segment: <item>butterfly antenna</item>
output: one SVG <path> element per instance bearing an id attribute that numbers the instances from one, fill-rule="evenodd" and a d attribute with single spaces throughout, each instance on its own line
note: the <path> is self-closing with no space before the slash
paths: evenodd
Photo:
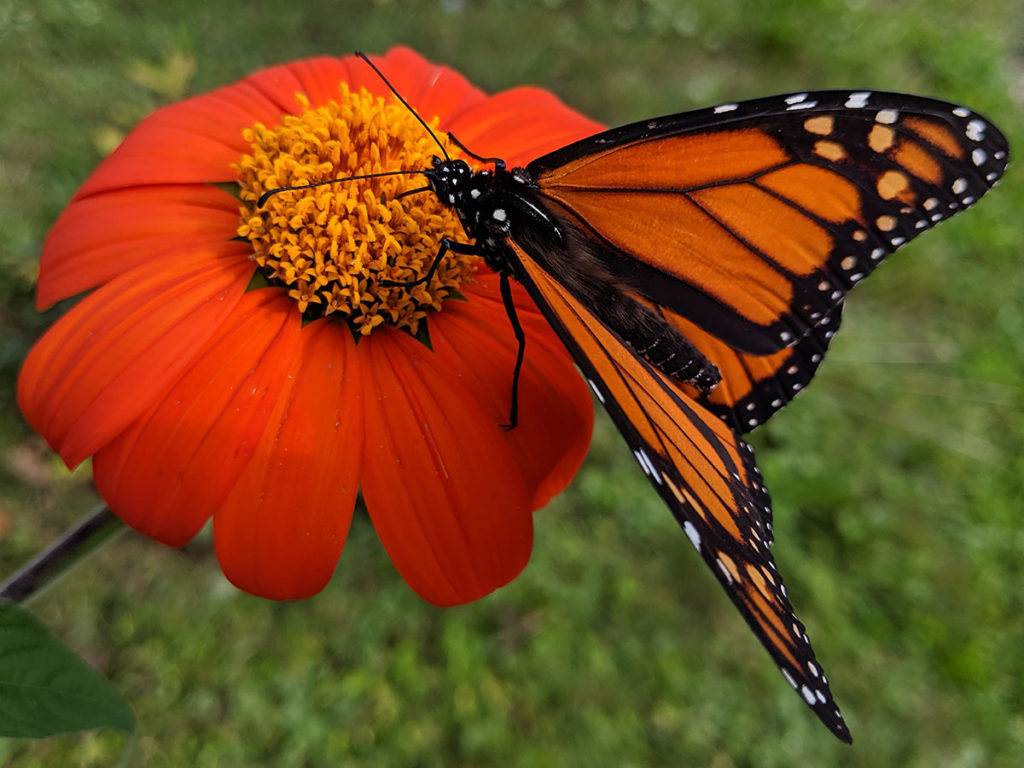
<path id="1" fill-rule="evenodd" d="M 355 55 L 363 60 L 378 76 L 393 94 L 409 111 L 425 129 L 438 146 L 447 161 L 451 159 L 443 145 L 428 125 L 416 111 L 402 96 L 389 81 L 375 64 L 369 59 L 367 55 L 360 51 L 356 51 Z"/>
<path id="2" fill-rule="evenodd" d="M 261 208 L 270 197 L 279 193 L 288 191 L 303 190 L 348 181 L 390 176 L 412 174 L 425 174 L 425 171 L 411 170 L 398 170 L 396 171 L 381 172 L 330 179 L 306 184 L 291 186 L 286 186 L 268 190 L 261 195 L 257 202 L 257 208 Z"/>
<path id="3" fill-rule="evenodd" d="M 397 195 L 395 199 L 401 199 L 407 196 L 431 191 L 431 186 L 422 186 L 424 187 L 416 188 L 411 190 L 407 190 Z"/>

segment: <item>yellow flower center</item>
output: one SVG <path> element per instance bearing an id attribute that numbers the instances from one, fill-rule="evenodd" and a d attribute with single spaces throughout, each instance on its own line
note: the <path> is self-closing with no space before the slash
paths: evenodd
<path id="1" fill-rule="evenodd" d="M 253 150 L 237 164 L 243 204 L 238 234 L 252 242 L 255 260 L 270 283 L 286 287 L 306 318 L 333 315 L 344 318 L 363 336 L 385 322 L 417 334 L 420 322 L 471 277 L 480 259 L 449 252 L 428 282 L 408 285 L 428 272 L 444 237 L 465 242 L 465 235 L 455 213 L 441 204 L 432 193 L 423 192 L 400 199 L 401 193 L 425 186 L 423 176 L 411 174 L 348 181 L 271 195 L 260 208 L 256 203 L 264 191 L 345 177 L 405 169 L 427 169 L 439 148 L 411 113 L 397 102 L 387 103 L 363 89 L 354 94 L 342 83 L 338 100 L 312 110 L 300 94 L 301 114 L 287 117 L 274 129 L 258 124 L 243 133 Z M 381 285 L 389 280 L 405 285 Z"/>

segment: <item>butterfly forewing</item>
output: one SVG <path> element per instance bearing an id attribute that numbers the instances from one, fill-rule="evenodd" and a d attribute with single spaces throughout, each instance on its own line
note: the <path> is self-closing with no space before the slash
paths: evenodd
<path id="1" fill-rule="evenodd" d="M 772 656 L 785 677 L 823 721 L 839 737 L 849 742 L 850 737 L 802 626 L 796 618 L 769 548 L 772 539 L 770 499 L 755 465 L 752 451 L 725 423 L 693 401 L 677 383 L 631 352 L 629 346 L 583 305 L 524 250 L 510 244 L 520 264 L 519 277 L 575 359 L 596 394 L 628 442 L 640 466 L 662 496 L 692 542 Z"/>
<path id="2" fill-rule="evenodd" d="M 1007 160 L 1007 141 L 985 118 L 954 104 L 898 94 L 836 91 L 781 96 L 655 119 L 599 134 L 540 158 L 527 166 L 548 206 L 602 243 L 605 267 L 648 299 L 683 317 L 739 352 L 765 356 L 792 345 L 830 318 L 849 290 L 901 244 L 979 199 L 1003 173 Z"/>

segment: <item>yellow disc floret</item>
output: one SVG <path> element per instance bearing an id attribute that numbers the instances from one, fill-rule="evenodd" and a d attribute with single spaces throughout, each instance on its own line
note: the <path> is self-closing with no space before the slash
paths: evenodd
<path id="1" fill-rule="evenodd" d="M 338 315 L 364 336 L 385 322 L 417 333 L 419 322 L 469 279 L 479 262 L 477 257 L 448 253 L 429 281 L 415 285 L 381 285 L 382 280 L 408 284 L 427 273 L 444 238 L 466 241 L 457 216 L 426 191 L 399 199 L 402 193 L 425 186 L 422 175 L 410 174 L 348 181 L 272 195 L 258 208 L 257 199 L 266 191 L 344 177 L 405 169 L 428 169 L 439 147 L 405 106 L 373 96 L 364 89 L 354 94 L 342 83 L 338 100 L 312 110 L 300 94 L 301 115 L 288 116 L 274 129 L 258 124 L 243 133 L 253 150 L 236 164 L 241 186 L 242 218 L 237 234 L 252 241 L 253 258 L 271 283 L 286 287 L 306 318 Z"/>

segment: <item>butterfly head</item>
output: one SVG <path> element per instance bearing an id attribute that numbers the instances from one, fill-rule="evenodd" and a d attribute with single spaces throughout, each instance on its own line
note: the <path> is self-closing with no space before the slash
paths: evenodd
<path id="1" fill-rule="evenodd" d="M 460 159 L 445 159 L 434 155 L 432 159 L 432 168 L 428 171 L 424 172 L 430 188 L 444 204 L 457 207 L 466 190 L 468 182 L 474 175 L 468 163 Z"/>

